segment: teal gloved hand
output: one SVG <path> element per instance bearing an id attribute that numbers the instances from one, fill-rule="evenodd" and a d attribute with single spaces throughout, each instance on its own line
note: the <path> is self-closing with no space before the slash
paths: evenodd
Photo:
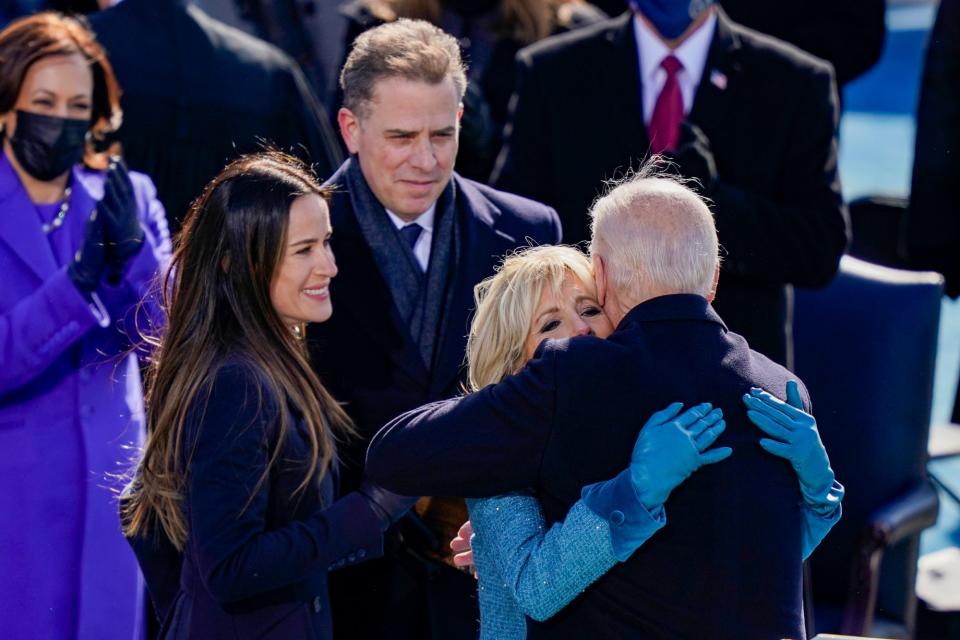
<path id="1" fill-rule="evenodd" d="M 711 404 L 705 403 L 692 408 L 679 415 L 683 403 L 676 403 L 652 415 L 641 430 L 634 447 L 629 470 L 632 484 L 642 505 L 650 511 L 665 503 L 670 493 L 695 471 L 704 465 L 716 463 L 731 455 L 732 449 L 724 447 L 706 451 L 726 428 L 721 409 L 713 409 Z"/>
<path id="2" fill-rule="evenodd" d="M 828 498 L 835 479 L 827 454 L 819 435 L 814 417 L 804 411 L 797 381 L 789 380 L 786 387 L 788 403 L 781 401 L 765 391 L 755 388 L 743 397 L 749 419 L 771 438 L 762 438 L 759 443 L 765 450 L 790 462 L 797 474 L 804 499 L 809 504 L 818 506 L 828 502 Z"/>

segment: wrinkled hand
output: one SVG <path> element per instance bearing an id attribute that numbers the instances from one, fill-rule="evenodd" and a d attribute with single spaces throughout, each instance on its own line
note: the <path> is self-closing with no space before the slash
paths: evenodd
<path id="1" fill-rule="evenodd" d="M 95 290 L 99 284 L 105 265 L 105 253 L 103 228 L 98 217 L 98 211 L 94 210 L 88 219 L 85 228 L 85 235 L 83 243 L 75 255 L 74 261 L 68 266 L 68 275 L 80 292 L 89 293 Z"/>
<path id="2" fill-rule="evenodd" d="M 728 457 L 733 452 L 728 446 L 707 451 L 725 429 L 721 409 L 713 409 L 710 403 L 698 405 L 678 415 L 683 403 L 675 403 L 652 415 L 639 434 L 631 457 L 630 474 L 633 485 L 638 497 L 645 508 L 652 510 L 664 504 L 670 493 L 695 471 L 704 465 L 716 463 Z"/>
<path id="3" fill-rule="evenodd" d="M 717 179 L 717 169 L 709 140 L 701 129 L 688 121 L 684 121 L 681 125 L 681 129 L 677 149 L 662 154 L 675 165 L 667 168 L 682 177 L 696 179 L 699 185 L 690 185 L 700 193 L 708 195 L 714 187 Z"/>
<path id="4" fill-rule="evenodd" d="M 107 174 L 103 197 L 97 207 L 102 221 L 107 249 L 106 253 L 108 265 L 114 274 L 120 273 L 130 258 L 140 251 L 144 240 L 144 233 L 138 218 L 138 207 L 132 183 L 125 165 L 120 158 L 115 157 L 111 159 Z"/>
<path id="5" fill-rule="evenodd" d="M 473 531 L 471 522 L 468 519 L 459 529 L 456 537 L 452 539 L 449 545 L 451 549 L 455 554 L 453 558 L 454 565 L 470 572 L 476 577 L 471 541 Z"/>
<path id="6" fill-rule="evenodd" d="M 748 409 L 747 414 L 750 420 L 771 438 L 762 438 L 759 443 L 765 450 L 789 461 L 797 473 L 802 494 L 808 503 L 818 504 L 834 483 L 834 475 L 825 449 L 820 438 L 814 417 L 802 410 L 803 404 L 796 381 L 789 380 L 786 387 L 788 404 L 760 389 L 752 388 L 750 394 L 744 394 L 743 400 Z"/>
<path id="7" fill-rule="evenodd" d="M 377 485 L 365 481 L 358 490 L 370 503 L 372 509 L 379 519 L 382 531 L 386 531 L 389 527 L 397 522 L 416 502 L 419 498 L 403 496 L 388 491 Z"/>

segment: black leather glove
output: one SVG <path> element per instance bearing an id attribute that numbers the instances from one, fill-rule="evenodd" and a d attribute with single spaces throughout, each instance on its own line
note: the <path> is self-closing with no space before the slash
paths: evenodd
<path id="1" fill-rule="evenodd" d="M 103 199 L 97 204 L 103 227 L 107 250 L 106 252 L 107 266 L 113 276 L 120 274 L 128 261 L 141 250 L 144 239 L 144 233 L 138 218 L 138 207 L 133 188 L 126 166 L 120 158 L 113 157 L 108 168 Z"/>
<path id="2" fill-rule="evenodd" d="M 681 125 L 681 129 L 678 144 L 676 150 L 662 154 L 674 164 L 669 165 L 669 169 L 682 177 L 695 179 L 699 184 L 689 185 L 703 195 L 709 195 L 714 188 L 717 178 L 717 171 L 709 140 L 700 128 L 685 120 Z"/>
<path id="3" fill-rule="evenodd" d="M 378 486 L 365 481 L 357 491 L 368 499 L 373 510 L 380 520 L 381 530 L 385 531 L 402 517 L 416 502 L 419 498 L 403 496 L 390 492 Z"/>
<path id="4" fill-rule="evenodd" d="M 68 266 L 68 276 L 82 293 L 88 294 L 96 289 L 99 284 L 105 265 L 105 250 L 102 225 L 98 217 L 98 211 L 94 210 L 86 223 L 84 242 L 75 255 L 74 261 Z"/>

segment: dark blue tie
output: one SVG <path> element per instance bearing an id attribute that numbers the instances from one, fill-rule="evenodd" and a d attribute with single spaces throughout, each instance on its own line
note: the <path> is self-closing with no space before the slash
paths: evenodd
<path id="1" fill-rule="evenodd" d="M 400 234 L 406 241 L 409 247 L 413 250 L 419 237 L 423 230 L 423 229 L 418 223 L 410 223 L 399 229 Z"/>

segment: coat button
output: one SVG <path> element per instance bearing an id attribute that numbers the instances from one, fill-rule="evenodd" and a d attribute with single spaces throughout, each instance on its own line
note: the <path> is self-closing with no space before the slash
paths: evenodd
<path id="1" fill-rule="evenodd" d="M 322 602 L 320 596 L 315 596 L 313 600 L 313 609 L 315 613 L 319 613 L 322 609 Z"/>
<path id="2" fill-rule="evenodd" d="M 618 526 L 623 524 L 625 520 L 625 516 L 623 512 L 619 510 L 614 510 L 610 515 L 610 519 L 613 524 Z"/>

